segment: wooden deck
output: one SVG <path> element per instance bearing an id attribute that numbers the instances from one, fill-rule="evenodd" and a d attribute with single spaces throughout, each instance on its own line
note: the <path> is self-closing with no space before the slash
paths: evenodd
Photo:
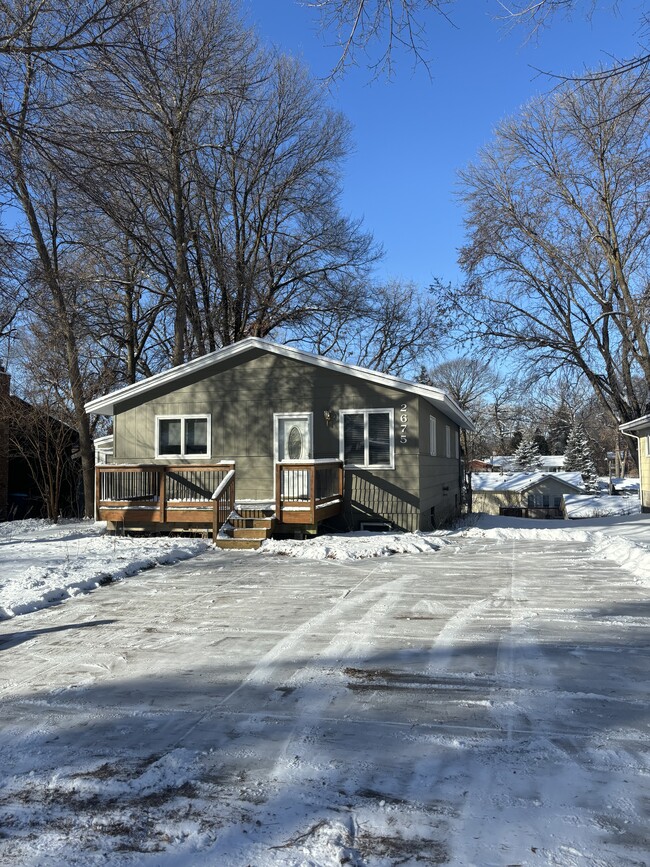
<path id="1" fill-rule="evenodd" d="M 164 532 L 185 529 L 210 529 L 215 539 L 236 508 L 236 467 L 233 461 L 222 461 L 217 464 L 196 466 L 109 464 L 96 466 L 96 517 L 126 528 Z M 343 500 L 343 468 L 341 460 L 327 460 L 280 462 L 275 467 L 275 496 L 268 499 L 275 502 L 275 526 L 288 525 L 312 528 L 341 511 Z"/>

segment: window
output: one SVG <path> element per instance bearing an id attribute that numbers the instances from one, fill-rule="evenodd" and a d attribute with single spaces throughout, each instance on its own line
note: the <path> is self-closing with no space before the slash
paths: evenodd
<path id="1" fill-rule="evenodd" d="M 540 508 L 547 509 L 551 508 L 558 509 L 561 507 L 561 496 L 553 496 L 551 499 L 551 495 L 539 493 L 530 493 L 528 496 L 528 508 Z"/>
<path id="2" fill-rule="evenodd" d="M 363 467 L 378 467 L 394 468 L 394 429 L 392 408 L 383 410 L 343 410 L 339 413 L 341 418 L 340 433 L 340 446 L 341 456 L 346 466 Z"/>
<path id="3" fill-rule="evenodd" d="M 460 459 L 460 442 L 459 433 L 457 430 L 455 433 L 455 455 L 456 459 Z"/>
<path id="4" fill-rule="evenodd" d="M 445 431 L 446 438 L 445 441 L 445 453 L 447 458 L 451 458 L 451 430 L 450 426 L 446 426 Z"/>
<path id="5" fill-rule="evenodd" d="M 437 431 L 436 418 L 430 415 L 429 424 L 429 452 L 431 456 L 435 456 L 437 453 Z"/>
<path id="6" fill-rule="evenodd" d="M 645 455 L 646 457 L 650 457 L 650 436 L 645 437 Z"/>
<path id="7" fill-rule="evenodd" d="M 156 457 L 210 457 L 210 416 L 168 416 L 170 417 L 156 417 Z"/>

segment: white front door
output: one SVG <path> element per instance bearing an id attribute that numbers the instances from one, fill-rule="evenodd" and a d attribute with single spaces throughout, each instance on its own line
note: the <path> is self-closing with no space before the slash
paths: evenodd
<path id="1" fill-rule="evenodd" d="M 312 413 L 289 415 L 275 415 L 276 424 L 275 441 L 275 461 L 293 461 L 310 460 L 312 456 Z"/>
<path id="2" fill-rule="evenodd" d="M 313 459 L 313 451 L 312 412 L 300 414 L 275 414 L 274 419 L 274 444 L 275 462 L 281 462 L 305 461 Z M 282 488 L 282 494 L 285 499 L 300 500 L 307 499 L 309 495 L 309 474 L 307 470 L 294 469 L 281 472 L 280 476 Z"/>

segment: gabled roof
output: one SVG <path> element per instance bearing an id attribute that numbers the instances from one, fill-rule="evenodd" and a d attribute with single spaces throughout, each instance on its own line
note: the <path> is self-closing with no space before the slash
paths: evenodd
<path id="1" fill-rule="evenodd" d="M 115 406 L 124 400 L 146 395 L 148 391 L 161 386 L 170 385 L 185 376 L 204 370 L 255 349 L 303 362 L 378 384 L 421 396 L 439 409 L 463 428 L 473 431 L 473 425 L 462 409 L 444 390 L 411 382 L 405 379 L 310 353 L 255 337 L 250 337 L 243 340 L 100 397 L 90 401 L 84 406 L 87 412 L 113 416 Z"/>
<path id="2" fill-rule="evenodd" d="M 584 486 L 581 474 L 576 472 L 557 472 L 553 473 L 537 472 L 533 473 L 523 472 L 502 475 L 494 473 L 472 473 L 472 487 L 473 491 L 492 492 L 498 492 L 511 491 L 523 493 L 546 480 L 559 482 L 578 492 L 584 492 Z"/>

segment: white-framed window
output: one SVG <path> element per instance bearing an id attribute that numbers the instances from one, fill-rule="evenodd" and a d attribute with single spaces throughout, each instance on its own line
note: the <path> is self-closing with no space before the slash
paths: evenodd
<path id="1" fill-rule="evenodd" d="M 156 457 L 210 457 L 211 429 L 211 415 L 178 415 L 174 416 L 156 416 Z"/>
<path id="2" fill-rule="evenodd" d="M 429 454 L 432 456 L 436 456 L 437 452 L 437 421 L 434 416 L 430 416 L 429 421 Z"/>
<path id="3" fill-rule="evenodd" d="M 460 442 L 459 431 L 455 431 L 455 456 L 457 460 L 460 458 Z"/>
<path id="4" fill-rule="evenodd" d="M 445 454 L 447 458 L 451 458 L 451 428 L 447 425 L 445 428 Z"/>
<path id="5" fill-rule="evenodd" d="M 650 435 L 645 438 L 645 455 L 646 457 L 650 457 Z"/>
<path id="6" fill-rule="evenodd" d="M 340 455 L 346 467 L 375 468 L 394 468 L 394 409 L 354 409 L 340 411 Z"/>

